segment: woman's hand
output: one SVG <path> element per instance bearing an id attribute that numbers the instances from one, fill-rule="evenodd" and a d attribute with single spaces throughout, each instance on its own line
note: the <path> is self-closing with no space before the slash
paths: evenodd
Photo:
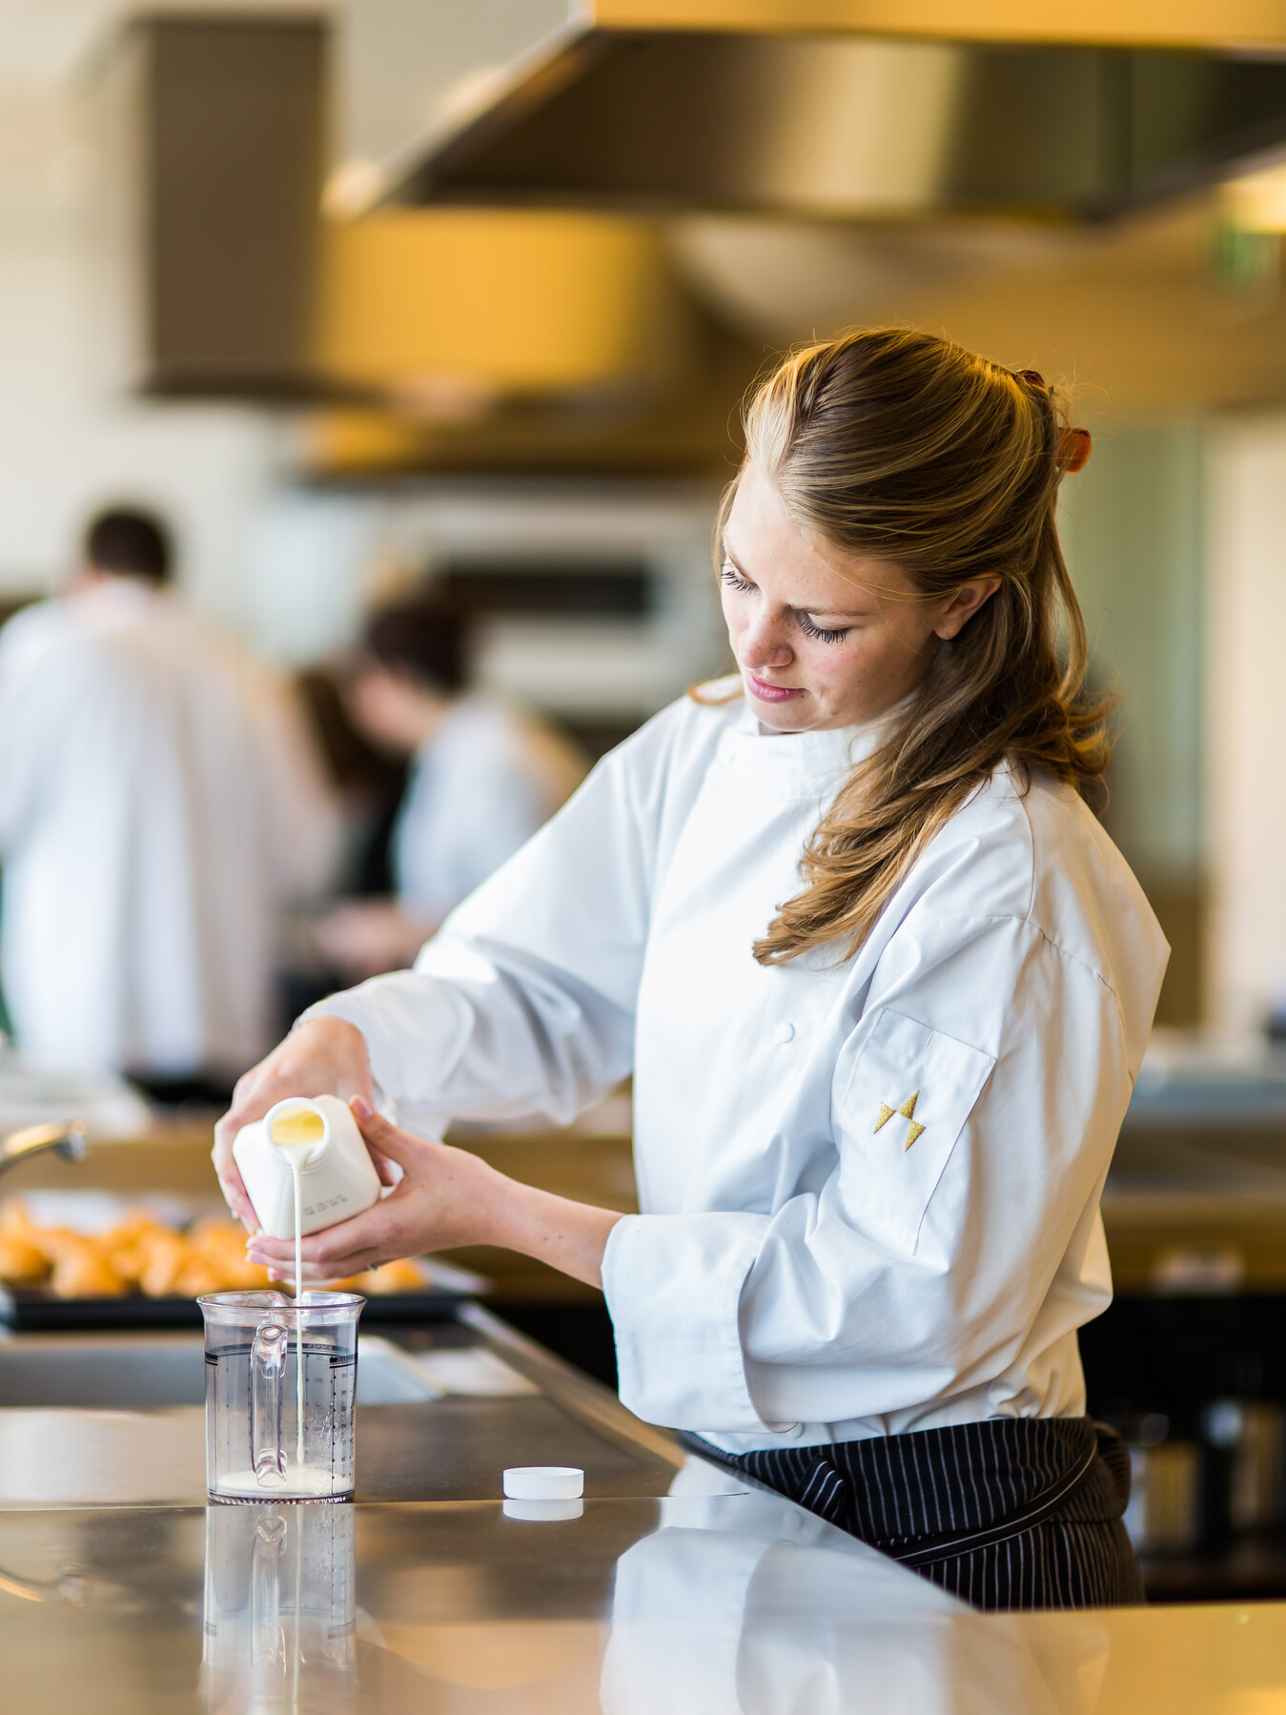
<path id="1" fill-rule="evenodd" d="M 390 1194 L 362 1213 L 303 1239 L 301 1249 L 305 1287 L 345 1277 L 397 1258 L 437 1250 L 500 1242 L 495 1216 L 507 1189 L 521 1189 L 476 1156 L 443 1143 L 416 1138 L 370 1110 L 367 1102 L 355 1097 L 350 1106 L 384 1182 L 391 1183 L 390 1162 L 402 1169 L 402 1177 Z M 247 1244 L 250 1258 L 269 1267 L 275 1278 L 294 1280 L 294 1241 L 257 1234 Z"/>
<path id="2" fill-rule="evenodd" d="M 369 1104 L 374 1100 L 369 1058 L 365 1037 L 357 1027 L 342 1019 L 323 1017 L 298 1024 L 276 1049 L 237 1082 L 230 1110 L 216 1123 L 212 1159 L 224 1198 L 235 1217 L 253 1234 L 259 1226 L 232 1154 L 232 1144 L 240 1128 L 262 1117 L 279 1100 L 289 1096 L 337 1095 L 345 1099 L 357 1096 Z M 384 1183 L 392 1182 L 385 1172 Z"/>
<path id="3" fill-rule="evenodd" d="M 508 1178 L 468 1151 L 411 1136 L 371 1110 L 366 1100 L 356 1096 L 349 1105 L 386 1184 L 393 1181 L 392 1163 L 403 1173 L 390 1194 L 365 1212 L 302 1240 L 303 1286 L 340 1279 L 398 1257 L 474 1245 L 496 1246 L 522 1252 L 595 1287 L 602 1284 L 602 1262 L 609 1234 L 621 1216 L 616 1212 L 578 1203 Z M 269 1268 L 277 1279 L 294 1279 L 294 1242 L 257 1234 L 248 1241 L 248 1256 Z"/>

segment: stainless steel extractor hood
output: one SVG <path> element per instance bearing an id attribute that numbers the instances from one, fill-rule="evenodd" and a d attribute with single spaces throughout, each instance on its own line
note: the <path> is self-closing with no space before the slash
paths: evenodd
<path id="1" fill-rule="evenodd" d="M 1076 221 L 1107 218 L 1227 175 L 1239 163 L 1286 144 L 1286 11 L 1259 0 L 1162 6 L 1155 0 L 1090 1 L 1077 12 L 1002 0 L 494 0 L 426 7 L 418 0 L 362 0 L 345 18 L 342 85 L 347 181 L 368 202 L 599 206 L 874 220 L 978 213 Z"/>

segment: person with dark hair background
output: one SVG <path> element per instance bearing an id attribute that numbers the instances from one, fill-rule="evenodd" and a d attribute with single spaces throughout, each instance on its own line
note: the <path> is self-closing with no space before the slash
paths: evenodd
<path id="1" fill-rule="evenodd" d="M 345 977 L 373 975 L 409 963 L 451 910 L 521 847 L 570 795 L 586 772 L 586 763 L 570 743 L 541 722 L 471 689 L 470 618 L 458 607 L 427 593 L 384 605 L 370 616 L 347 686 L 347 712 L 362 734 L 381 749 L 412 760 L 409 779 L 393 828 L 390 854 L 394 896 L 388 899 L 347 900 L 314 926 L 314 941 L 325 958 Z"/>
<path id="2" fill-rule="evenodd" d="M 5 992 L 20 1051 L 35 1063 L 73 1070 L 124 1072 L 158 1099 L 219 1099 L 249 1052 L 271 1040 L 276 1021 L 273 988 L 280 914 L 289 898 L 321 891 L 330 879 L 339 824 L 308 735 L 283 683 L 226 636 L 191 613 L 172 588 L 173 549 L 167 526 L 149 511 L 130 507 L 102 511 L 85 530 L 79 566 L 63 593 L 20 612 L 0 631 L 0 719 L 6 739 L 0 770 L 0 856 L 6 872 L 0 947 Z"/>
<path id="3" fill-rule="evenodd" d="M 172 583 L 172 546 L 169 531 L 160 519 L 148 512 L 126 509 L 114 509 L 99 513 L 90 523 L 85 532 L 83 566 L 78 578 L 82 587 L 90 586 L 105 577 L 123 576 L 160 589 Z"/>

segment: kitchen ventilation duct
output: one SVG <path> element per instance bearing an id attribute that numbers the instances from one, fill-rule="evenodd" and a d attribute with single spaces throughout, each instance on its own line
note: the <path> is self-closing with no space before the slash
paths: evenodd
<path id="1" fill-rule="evenodd" d="M 1060 10 L 981 0 L 492 0 L 426 7 L 418 0 L 362 0 L 345 19 L 343 89 L 346 154 L 363 198 L 416 203 L 556 204 L 877 220 L 982 214 L 1060 221 L 1100 220 L 1217 179 L 1239 162 L 1286 143 L 1286 15 L 1258 0 L 1160 7 L 1150 0 Z"/>

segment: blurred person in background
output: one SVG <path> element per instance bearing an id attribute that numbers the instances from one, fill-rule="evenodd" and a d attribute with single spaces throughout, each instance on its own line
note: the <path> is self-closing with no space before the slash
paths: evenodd
<path id="1" fill-rule="evenodd" d="M 314 941 L 322 956 L 343 976 L 368 976 L 408 965 L 452 909 L 513 855 L 570 796 L 587 771 L 587 763 L 571 743 L 542 722 L 470 687 L 470 621 L 460 609 L 427 593 L 386 604 L 369 618 L 347 688 L 347 710 L 358 730 L 377 747 L 410 761 L 409 777 L 392 828 L 390 858 L 393 897 L 347 900 L 314 926 Z"/>
<path id="2" fill-rule="evenodd" d="M 333 863 L 338 821 L 305 728 L 284 684 L 219 631 L 194 615 L 172 589 L 172 548 L 166 526 L 148 511 L 119 509 L 102 512 L 86 530 L 79 570 L 62 594 L 19 612 L 0 632 L 0 853 L 5 881 L 0 936 L 3 982 L 19 1048 L 32 1062 L 66 1069 L 123 1072 L 159 1100 L 217 1099 L 239 1066 L 274 1034 L 272 978 L 280 913 L 289 897 L 324 889 Z"/>
<path id="3" fill-rule="evenodd" d="M 409 759 L 377 746 L 354 724 L 347 707 L 348 665 L 341 660 L 317 662 L 298 670 L 291 678 L 323 763 L 325 776 L 340 813 L 344 828 L 331 898 L 388 897 L 393 891 L 391 844 L 396 815 L 410 775 Z M 317 907 L 314 902 L 311 920 L 315 920 Z"/>

